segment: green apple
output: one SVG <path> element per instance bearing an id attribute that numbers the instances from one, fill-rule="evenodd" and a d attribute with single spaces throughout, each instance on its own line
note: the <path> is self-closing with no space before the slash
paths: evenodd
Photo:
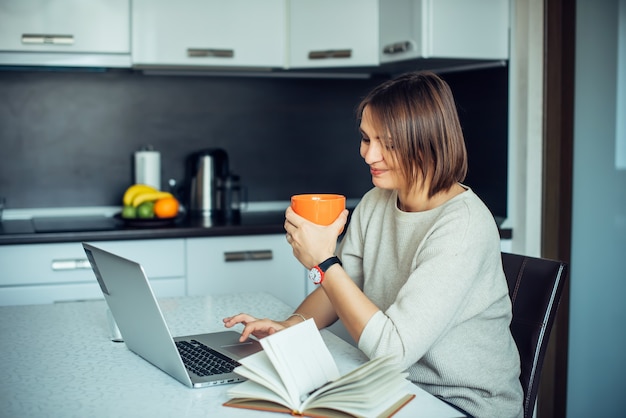
<path id="1" fill-rule="evenodd" d="M 137 212 L 135 207 L 129 205 L 125 205 L 123 208 L 121 216 L 126 219 L 133 219 L 137 217 Z"/>
<path id="2" fill-rule="evenodd" d="M 154 202 L 152 201 L 148 201 L 150 202 L 145 202 L 141 204 L 136 208 L 137 216 L 138 218 L 142 218 L 146 219 L 155 217 L 153 208 L 154 206 Z"/>

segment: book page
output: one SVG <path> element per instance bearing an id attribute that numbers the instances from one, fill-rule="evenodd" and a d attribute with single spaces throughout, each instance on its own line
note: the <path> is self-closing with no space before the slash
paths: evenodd
<path id="1" fill-rule="evenodd" d="M 407 373 L 401 371 L 391 356 L 375 358 L 360 366 L 356 369 L 318 390 L 302 405 L 303 409 L 316 408 L 335 408 L 359 415 L 367 415 L 367 411 L 372 411 L 381 407 L 385 408 L 397 401 L 396 395 L 404 395 L 408 393 L 404 390 L 408 381 L 406 379 Z"/>
<path id="2" fill-rule="evenodd" d="M 228 395 L 231 401 L 235 400 L 235 401 L 247 402 L 260 400 L 272 402 L 284 406 L 289 411 L 293 411 L 294 407 L 286 400 L 268 388 L 258 383 L 251 380 L 248 380 L 237 384 L 228 389 Z"/>
<path id="3" fill-rule="evenodd" d="M 280 377 L 268 357 L 265 351 L 260 351 L 239 360 L 240 366 L 234 369 L 234 372 L 271 390 L 283 399 L 283 403 L 288 405 L 292 403 L 289 395 Z M 300 405 L 297 402 L 295 406 Z"/>
<path id="4" fill-rule="evenodd" d="M 330 354 L 313 323 L 306 326 L 300 326 L 299 332 L 287 333 L 283 331 L 272 336 L 284 333 L 285 339 L 272 338 L 264 345 L 265 350 L 240 360 L 242 365 L 234 370 L 250 379 L 228 390 L 228 394 L 231 400 L 225 403 L 226 406 L 292 413 L 296 412 L 306 416 L 359 417 L 389 417 L 414 398 L 410 382 L 406 379 L 407 373 L 402 371 L 392 356 L 376 358 L 365 363 L 343 376 L 327 381 L 327 377 L 334 374 L 336 365 L 330 356 L 330 367 L 318 362 L 326 359 L 326 353 Z M 314 382 L 320 383 L 312 393 L 306 392 L 302 380 L 311 388 Z M 321 342 L 322 346 L 316 346 Z M 272 357 L 276 363 L 272 363 Z"/>
<path id="5" fill-rule="evenodd" d="M 334 360 L 320 334 L 312 318 L 303 322 L 271 335 L 260 340 L 260 342 L 279 375 L 292 400 L 298 404 L 306 399 L 311 392 L 331 381 L 337 379 L 340 375 Z"/>

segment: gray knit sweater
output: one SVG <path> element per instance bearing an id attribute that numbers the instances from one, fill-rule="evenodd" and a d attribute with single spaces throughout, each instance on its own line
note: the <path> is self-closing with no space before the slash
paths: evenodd
<path id="1" fill-rule="evenodd" d="M 499 236 L 493 217 L 481 200 L 469 189 L 437 208 L 422 212 L 403 212 L 397 209 L 397 192 L 374 188 L 365 195 L 352 215 L 349 227 L 337 251 L 348 274 L 380 310 L 368 322 L 357 345 L 370 358 L 394 353 L 408 370 L 410 379 L 428 392 L 441 397 L 478 417 L 517 417 L 522 415 L 522 389 L 519 381 L 520 367 L 518 351 L 510 333 L 511 305 L 501 263 Z"/>

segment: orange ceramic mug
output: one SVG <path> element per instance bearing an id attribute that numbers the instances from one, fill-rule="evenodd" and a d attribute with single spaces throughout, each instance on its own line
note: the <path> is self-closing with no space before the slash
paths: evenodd
<path id="1" fill-rule="evenodd" d="M 297 214 L 319 225 L 329 225 L 335 221 L 345 208 L 346 196 L 335 194 L 300 194 L 291 197 L 291 207 Z"/>

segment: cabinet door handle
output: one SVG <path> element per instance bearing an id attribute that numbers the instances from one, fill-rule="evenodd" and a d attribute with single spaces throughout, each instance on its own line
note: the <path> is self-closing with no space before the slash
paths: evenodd
<path id="1" fill-rule="evenodd" d="M 191 58 L 196 57 L 205 57 L 226 58 L 234 58 L 234 49 L 211 49 L 191 48 L 187 48 L 187 56 Z"/>
<path id="2" fill-rule="evenodd" d="M 404 42 L 399 42 L 388 45 L 383 48 L 383 53 L 389 55 L 406 52 L 414 49 L 414 43 L 411 41 L 402 41 Z"/>
<path id="3" fill-rule="evenodd" d="M 307 58 L 311 59 L 325 59 L 346 58 L 350 58 L 352 53 L 352 49 L 344 49 L 340 50 L 332 50 L 310 51 Z"/>
<path id="4" fill-rule="evenodd" d="M 91 270 L 91 265 L 86 257 L 85 259 L 62 259 L 52 260 L 51 267 L 53 271 L 83 270 L 87 269 Z"/>
<path id="5" fill-rule="evenodd" d="M 273 259 L 273 255 L 272 250 L 255 250 L 253 251 L 246 251 L 228 252 L 224 252 L 224 261 L 227 262 L 252 261 L 267 260 Z"/>
<path id="6" fill-rule="evenodd" d="M 23 34 L 21 38 L 22 44 L 35 44 L 39 45 L 43 44 L 56 45 L 74 45 L 74 39 L 73 35 L 65 35 L 43 34 Z"/>

